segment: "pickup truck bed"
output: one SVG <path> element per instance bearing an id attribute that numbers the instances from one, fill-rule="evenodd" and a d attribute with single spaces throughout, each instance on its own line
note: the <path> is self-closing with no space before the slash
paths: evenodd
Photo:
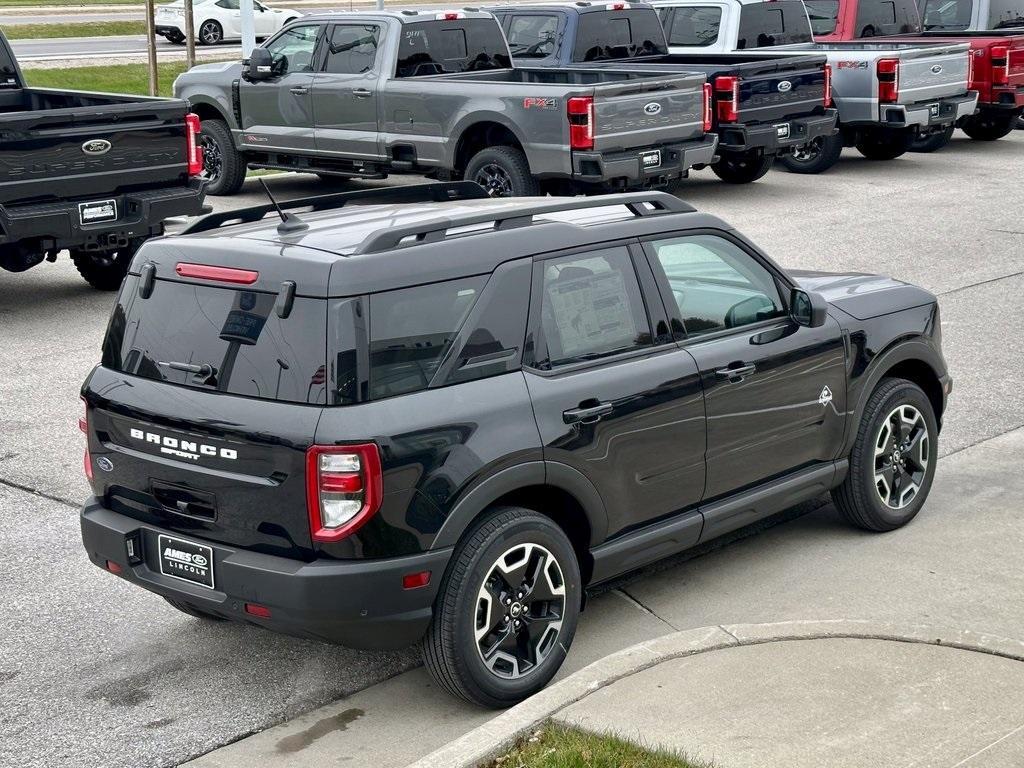
<path id="1" fill-rule="evenodd" d="M 0 227 L 0 267 L 18 273 L 67 248 L 83 276 L 96 287 L 114 290 L 120 283 L 132 253 L 147 238 L 162 232 L 163 221 L 170 216 L 197 215 L 203 211 L 203 181 L 197 176 L 202 162 L 192 134 L 199 121 L 186 118 L 188 106 L 181 100 L 27 88 L 5 39 L 0 35 L 0 106 Z"/>

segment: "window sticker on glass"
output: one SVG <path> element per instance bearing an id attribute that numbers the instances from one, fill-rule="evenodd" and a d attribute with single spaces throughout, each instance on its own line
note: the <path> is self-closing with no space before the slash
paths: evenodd
<path id="1" fill-rule="evenodd" d="M 604 347 L 629 346 L 634 342 L 638 332 L 627 302 L 626 288 L 620 271 L 611 271 L 598 274 L 585 275 L 577 278 L 557 281 L 547 287 L 564 355 L 572 356 L 588 353 L 597 345 Z"/>

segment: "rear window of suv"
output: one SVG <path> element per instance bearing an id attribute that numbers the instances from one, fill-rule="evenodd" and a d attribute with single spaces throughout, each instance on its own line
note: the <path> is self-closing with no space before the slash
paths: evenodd
<path id="1" fill-rule="evenodd" d="M 114 310 L 103 348 L 103 365 L 109 369 L 149 379 L 192 388 L 277 401 L 320 404 L 325 403 L 326 323 L 326 301 L 297 297 L 287 318 L 279 318 L 274 309 L 277 294 L 158 280 L 150 297 L 142 300 L 136 288 L 137 278 L 129 278 Z"/>

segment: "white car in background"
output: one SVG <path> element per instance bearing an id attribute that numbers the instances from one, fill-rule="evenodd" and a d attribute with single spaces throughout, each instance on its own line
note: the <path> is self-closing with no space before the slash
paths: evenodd
<path id="1" fill-rule="evenodd" d="M 197 42 L 204 45 L 214 45 L 223 41 L 241 39 L 241 16 L 239 0 L 193 0 L 194 29 Z M 185 13 L 183 0 L 178 0 L 157 7 L 155 19 L 155 33 L 174 43 L 182 43 L 185 39 Z M 290 9 L 272 8 L 254 0 L 254 13 L 255 35 L 258 39 L 269 37 L 279 31 L 284 25 L 301 16 L 299 12 Z"/>

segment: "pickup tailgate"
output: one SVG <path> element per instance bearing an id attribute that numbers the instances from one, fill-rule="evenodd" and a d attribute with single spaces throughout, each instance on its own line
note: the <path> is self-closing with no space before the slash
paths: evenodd
<path id="1" fill-rule="evenodd" d="M 707 79 L 703 74 L 689 73 L 668 78 L 663 72 L 651 71 L 651 79 L 594 85 L 594 149 L 598 151 L 613 151 L 695 139 L 703 136 L 704 83 Z"/>
<path id="2" fill-rule="evenodd" d="M 901 103 L 914 104 L 964 93 L 968 88 L 969 69 L 968 46 L 964 44 L 952 44 L 899 51 L 899 99 Z"/>
<path id="3" fill-rule="evenodd" d="M 23 89 L 20 94 L 22 109 L 2 112 L 0 121 L 0 204 L 44 203 L 51 200 L 88 197 L 94 199 L 129 190 L 181 184 L 187 179 L 186 103 L 178 100 L 151 100 L 103 94 L 67 92 L 45 89 Z"/>

